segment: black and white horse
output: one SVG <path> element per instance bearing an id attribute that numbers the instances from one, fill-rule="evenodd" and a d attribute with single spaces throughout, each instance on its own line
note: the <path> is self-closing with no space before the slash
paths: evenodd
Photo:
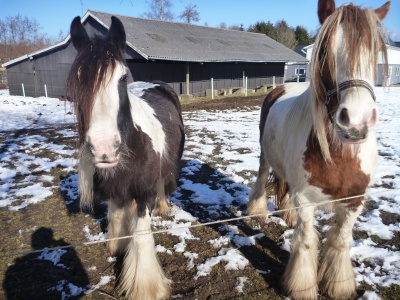
<path id="1" fill-rule="evenodd" d="M 128 71 L 124 57 L 126 38 L 124 27 L 118 18 L 112 16 L 112 23 L 106 37 L 95 36 L 91 40 L 81 23 L 80 17 L 76 17 L 71 24 L 71 41 L 78 52 L 67 80 L 67 91 L 74 103 L 78 123 L 80 154 L 79 171 L 79 185 L 81 204 L 91 207 L 94 199 L 104 199 L 108 201 L 109 238 L 116 238 L 128 235 L 134 235 L 134 239 L 124 239 L 109 241 L 108 248 L 112 255 L 126 253 L 118 289 L 130 299 L 163 299 L 169 296 L 170 284 L 157 259 L 154 247 L 154 239 L 151 233 L 151 216 L 156 213 L 165 213 L 168 209 L 166 195 L 174 191 L 184 144 L 184 130 L 179 99 L 172 89 L 164 82 L 135 82 L 127 85 L 127 75 Z"/>

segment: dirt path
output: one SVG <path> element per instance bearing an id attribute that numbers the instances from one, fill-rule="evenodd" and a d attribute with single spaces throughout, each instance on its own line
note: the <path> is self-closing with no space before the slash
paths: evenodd
<path id="1" fill-rule="evenodd" d="M 187 101 L 183 102 L 182 106 L 182 110 L 185 111 L 208 110 L 215 110 L 232 109 L 245 106 L 250 107 L 261 106 L 264 99 L 265 95 L 259 96 L 237 97 L 231 97 L 223 98 L 212 100 L 199 100 Z"/>

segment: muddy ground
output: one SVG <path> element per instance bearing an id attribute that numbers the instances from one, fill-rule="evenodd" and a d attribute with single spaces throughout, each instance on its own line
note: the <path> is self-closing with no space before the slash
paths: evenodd
<path id="1" fill-rule="evenodd" d="M 280 288 L 279 281 L 288 259 L 289 254 L 280 247 L 281 237 L 287 227 L 272 222 L 258 227 L 256 220 L 245 222 L 239 221 L 229 223 L 238 226 L 243 236 L 251 236 L 258 233 L 265 233 L 264 237 L 257 239 L 256 246 L 245 246 L 240 248 L 241 253 L 251 262 L 244 270 L 226 271 L 222 264 L 215 265 L 210 275 L 193 279 L 196 274 L 196 268 L 188 270 L 186 257 L 179 253 L 159 253 L 158 257 L 168 278 L 172 279 L 172 295 L 179 299 L 285 299 Z M 102 276 L 116 276 L 120 270 L 121 257 L 116 262 L 107 260 L 108 254 L 105 244 L 98 244 L 93 246 L 68 248 L 58 264 L 64 264 L 66 268 L 61 268 L 46 260 L 37 260 L 38 254 L 28 254 L 1 258 L 0 263 L 0 299 L 62 299 L 63 295 L 57 289 L 49 290 L 49 288 L 60 285 L 60 278 L 79 286 L 94 285 L 100 282 Z M 0 255 L 43 248 L 76 244 L 86 240 L 82 228 L 88 223 L 92 232 L 100 232 L 106 228 L 106 207 L 100 204 L 95 207 L 95 213 L 91 216 L 80 211 L 77 201 L 71 203 L 64 191 L 55 187 L 53 195 L 46 200 L 18 211 L 12 211 L 4 208 L 0 209 Z M 183 111 L 208 110 L 221 110 L 242 107 L 260 106 L 264 96 L 229 98 L 210 101 L 192 101 L 183 103 Z M 216 250 L 207 241 L 222 236 L 217 225 L 190 229 L 193 235 L 201 239 L 195 240 L 186 240 L 186 250 L 200 254 L 195 263 L 217 255 Z M 11 133 L 16 137 L 27 135 L 41 134 L 56 143 L 67 145 L 73 150 L 77 141 L 73 138 L 61 137 L 54 134 L 54 127 L 38 130 L 27 130 Z M 91 299 L 123 299 L 114 292 L 116 281 L 114 280 L 87 295 L 83 295 L 74 298 Z M 208 182 L 214 173 L 213 181 L 226 180 L 222 174 L 215 176 L 215 167 L 211 161 L 203 167 L 190 179 L 194 182 Z M 182 201 L 182 208 L 199 218 L 199 222 L 213 219 L 206 207 Z M 57 187 L 74 175 L 76 171 L 66 172 L 59 168 L 53 168 L 50 173 L 57 179 L 51 184 Z M 171 250 L 174 244 L 179 243 L 178 238 L 167 234 L 155 235 L 156 242 Z M 390 288 L 382 289 L 379 293 L 383 299 L 399 299 L 400 291 L 399 285 Z M 235 289 L 241 276 L 247 278 L 244 294 Z M 358 287 L 354 300 L 361 297 L 366 290 L 372 290 L 366 284 Z M 235 216 L 235 208 L 226 207 L 226 219 Z M 0 135 L 0 141 L 3 151 L 7 150 L 6 135 Z M 399 248 L 399 237 L 390 242 L 395 247 Z M 355 231 L 355 238 L 361 238 L 365 233 Z M 93 217 L 100 221 L 96 224 L 87 220 Z M 37 155 L 45 157 L 53 154 L 44 152 Z M 387 219 L 396 218 L 399 222 L 399 217 L 388 215 Z M 265 274 L 256 270 L 272 270 Z M 182 167 L 187 162 L 182 161 Z"/>

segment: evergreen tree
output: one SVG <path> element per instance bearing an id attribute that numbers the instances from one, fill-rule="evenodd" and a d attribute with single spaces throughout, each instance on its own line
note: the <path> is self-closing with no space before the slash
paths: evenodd
<path id="1" fill-rule="evenodd" d="M 304 27 L 301 26 L 297 26 L 295 30 L 296 39 L 299 45 L 309 45 L 313 43 L 313 39 Z"/>
<path id="2" fill-rule="evenodd" d="M 269 20 L 267 23 L 263 21 L 259 21 L 254 25 L 250 25 L 250 26 L 248 30 L 249 32 L 260 33 L 266 34 L 268 36 L 273 37 L 274 33 L 274 26 Z"/>

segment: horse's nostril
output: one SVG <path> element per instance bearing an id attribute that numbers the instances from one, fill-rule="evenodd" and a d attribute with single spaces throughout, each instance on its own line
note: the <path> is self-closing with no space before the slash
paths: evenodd
<path id="1" fill-rule="evenodd" d="M 377 118 L 378 120 L 377 114 L 377 110 L 375 109 L 373 109 L 372 114 L 372 116 L 369 122 L 369 124 L 373 126 L 374 125 L 377 123 Z"/>
<path id="2" fill-rule="evenodd" d="M 114 144 L 114 148 L 118 149 L 121 145 L 121 142 L 119 141 L 115 141 Z"/>
<path id="3" fill-rule="evenodd" d="M 88 143 L 90 144 L 88 144 L 89 146 L 90 151 L 94 154 L 95 153 L 95 149 L 93 145 L 93 144 Z"/>
<path id="4" fill-rule="evenodd" d="M 347 108 L 343 108 L 340 112 L 338 122 L 339 120 L 339 124 L 341 124 L 343 126 L 348 126 L 350 122 L 349 116 L 348 114 L 348 110 Z"/>

